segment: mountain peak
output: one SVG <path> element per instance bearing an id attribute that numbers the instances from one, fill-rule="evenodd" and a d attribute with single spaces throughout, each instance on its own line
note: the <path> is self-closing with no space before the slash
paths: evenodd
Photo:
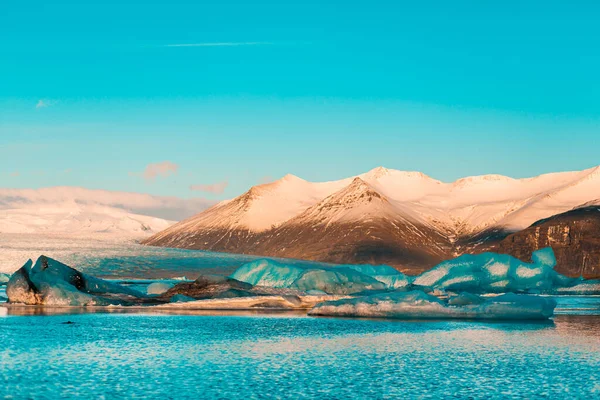
<path id="1" fill-rule="evenodd" d="M 375 179 L 376 179 L 380 178 L 389 174 L 390 170 L 384 167 L 380 166 L 379 166 L 367 172 L 367 173 L 363 175 L 368 178 Z"/>
<path id="2" fill-rule="evenodd" d="M 390 176 L 391 177 L 402 179 L 433 179 L 423 173 L 416 171 L 402 171 L 398 170 L 390 169 L 381 166 L 373 169 L 364 174 L 360 175 L 367 180 L 377 180 L 381 178 Z"/>
<path id="3" fill-rule="evenodd" d="M 359 204 L 366 204 L 371 203 L 374 201 L 382 201 L 387 202 L 386 198 L 360 177 L 355 177 L 349 185 L 326 198 L 319 206 L 322 207 L 343 206 L 348 207 L 352 207 Z"/>

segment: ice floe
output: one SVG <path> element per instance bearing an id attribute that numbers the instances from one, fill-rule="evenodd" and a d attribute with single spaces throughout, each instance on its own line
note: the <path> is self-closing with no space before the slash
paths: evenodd
<path id="1" fill-rule="evenodd" d="M 528 295 L 520 295 L 511 293 L 493 297 L 483 298 L 472 294 L 460 295 L 445 301 L 419 290 L 407 292 L 399 291 L 355 298 L 324 302 L 317 305 L 310 311 L 308 315 L 408 319 L 474 319 L 497 320 L 530 320 L 547 319 L 552 316 L 556 303 L 552 298 Z"/>
<path id="2" fill-rule="evenodd" d="M 144 303 L 146 296 L 136 291 L 114 283 L 84 274 L 66 265 L 45 256 L 40 256 L 34 265 L 30 260 L 20 269 L 13 274 L 7 284 L 6 291 L 9 302 L 31 305 L 76 306 L 89 306 L 124 305 Z"/>
<path id="3" fill-rule="evenodd" d="M 245 264 L 236 270 L 230 277 L 234 279 L 254 285 L 278 288 L 287 288 L 305 291 L 317 290 L 331 294 L 351 294 L 371 290 L 393 289 L 407 286 L 410 282 L 405 275 L 388 266 L 352 265 L 347 265 L 332 267 L 308 267 L 292 265 L 287 265 L 278 261 L 263 259 Z"/>

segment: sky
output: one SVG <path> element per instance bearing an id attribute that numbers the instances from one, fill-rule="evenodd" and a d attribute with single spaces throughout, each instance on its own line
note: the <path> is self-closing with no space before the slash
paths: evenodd
<path id="1" fill-rule="evenodd" d="M 135 1 L 4 1 L 0 6 L 0 188 L 36 188 L 60 185 L 217 200 L 239 195 L 251 186 L 291 173 L 312 181 L 326 181 L 359 174 L 378 166 L 420 171 L 445 182 L 468 176 L 494 173 L 523 178 L 547 172 L 584 169 L 600 164 L 600 3 L 593 1 L 342 1 Z"/>

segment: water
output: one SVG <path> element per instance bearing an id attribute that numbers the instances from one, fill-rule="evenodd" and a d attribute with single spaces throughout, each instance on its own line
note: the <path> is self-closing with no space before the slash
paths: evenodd
<path id="1" fill-rule="evenodd" d="M 455 321 L 409 321 L 312 318 L 300 313 L 282 313 L 278 314 L 180 311 L 164 313 L 117 308 L 92 314 L 89 309 L 53 309 L 34 307 L 0 307 L 0 398 L 54 399 L 63 397 L 100 398 L 213 398 L 236 399 L 289 398 L 332 398 L 341 399 L 372 398 L 600 398 L 600 296 L 559 296 L 555 320 L 542 323 L 502 323 Z M 15 270 L 28 258 L 45 253 L 90 274 L 120 280 L 186 277 L 193 279 L 201 273 L 228 273 L 254 257 L 215 253 L 142 247 L 134 243 L 120 244 L 57 239 L 4 241 L 0 259 L 7 270 Z M 0 286 L 0 303 L 5 296 L 4 287 Z"/>
<path id="2" fill-rule="evenodd" d="M 476 398 L 600 398 L 600 321 L 597 317 L 565 316 L 548 323 L 484 323 L 453 321 L 414 322 L 313 318 L 295 315 L 228 315 L 114 314 L 76 314 L 41 316 L 6 316 L 0 319 L 0 330 L 3 343 L 0 349 L 0 390 L 3 396 L 40 399 L 65 397 L 100 398 L 225 398 L 229 399 L 280 398 Z"/>

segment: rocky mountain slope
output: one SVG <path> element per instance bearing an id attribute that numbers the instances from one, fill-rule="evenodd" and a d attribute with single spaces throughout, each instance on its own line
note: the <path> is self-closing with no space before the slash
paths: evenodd
<path id="1" fill-rule="evenodd" d="M 498 243 L 511 234 L 522 230 L 539 220 L 563 213 L 600 197 L 600 166 L 582 171 L 547 174 L 525 179 L 517 179 L 496 175 L 489 175 L 463 178 L 451 183 L 444 183 L 417 172 L 399 171 L 377 168 L 357 177 L 330 182 L 312 183 L 291 175 L 273 183 L 254 187 L 244 194 L 232 200 L 223 202 L 197 215 L 179 223 L 153 236 L 144 242 L 149 245 L 298 258 L 339 263 L 384 263 L 393 265 L 404 271 L 415 272 L 430 267 L 440 260 L 469 252 L 480 252 Z"/>
<path id="2" fill-rule="evenodd" d="M 600 202 L 595 206 L 585 206 L 538 221 L 531 226 L 518 232 L 511 234 L 497 244 L 493 244 L 489 249 L 497 252 L 510 254 L 522 260 L 529 260 L 533 251 L 545 247 L 553 247 L 561 273 L 571 276 L 582 276 L 586 278 L 595 278 L 600 276 Z"/>

